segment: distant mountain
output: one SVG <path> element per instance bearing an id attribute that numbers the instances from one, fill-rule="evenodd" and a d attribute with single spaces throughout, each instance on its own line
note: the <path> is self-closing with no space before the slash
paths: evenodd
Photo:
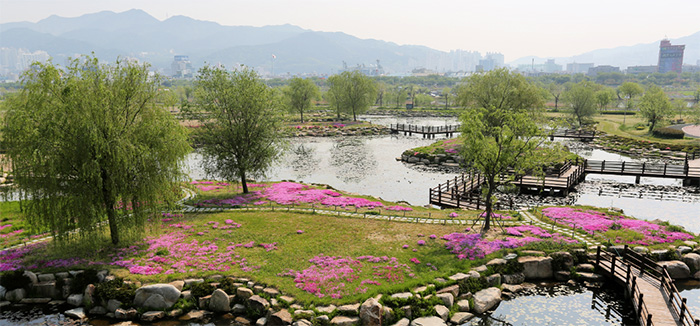
<path id="1" fill-rule="evenodd" d="M 588 52 L 578 55 L 570 57 L 560 57 L 554 58 L 556 63 L 564 65 L 568 63 L 576 62 L 581 63 L 595 63 L 596 66 L 601 65 L 609 65 L 621 67 L 623 69 L 629 66 L 656 65 L 658 63 L 659 45 L 661 40 L 652 43 L 640 44 L 629 46 L 623 46 L 610 49 L 601 49 Z M 684 63 L 695 65 L 700 58 L 700 31 L 691 35 L 670 40 L 673 45 L 682 44 L 686 45 L 684 55 Z M 522 64 L 531 64 L 534 57 L 536 63 L 542 63 L 547 59 L 553 59 L 529 56 L 518 59 L 508 63 L 516 67 Z"/>

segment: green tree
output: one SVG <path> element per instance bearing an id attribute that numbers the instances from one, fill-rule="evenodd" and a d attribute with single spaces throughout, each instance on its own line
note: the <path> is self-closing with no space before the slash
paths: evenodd
<path id="1" fill-rule="evenodd" d="M 522 75 L 503 69 L 497 69 L 484 74 L 473 75 L 466 80 L 466 85 L 460 88 L 458 95 L 458 102 L 467 109 L 461 116 L 463 147 L 462 154 L 465 164 L 479 172 L 486 180 L 483 189 L 486 213 L 484 226 L 482 232 L 489 230 L 493 210 L 494 196 L 497 186 L 503 181 L 502 176 L 511 175 L 510 171 L 521 174 L 541 166 L 550 156 L 539 153 L 535 150 L 546 140 L 538 123 L 542 121 L 544 101 L 540 89 L 526 80 Z"/>
<path id="2" fill-rule="evenodd" d="M 312 100 L 319 96 L 319 90 L 312 80 L 308 79 L 304 79 L 297 77 L 295 77 L 290 80 L 289 84 L 283 91 L 285 104 L 290 111 L 291 112 L 300 114 L 301 123 L 304 123 L 304 112 L 310 108 Z"/>
<path id="3" fill-rule="evenodd" d="M 192 105 L 187 108 L 188 115 L 202 123 L 201 141 L 202 145 L 203 165 L 206 172 L 211 175 L 216 175 L 227 180 L 240 179 L 244 193 L 248 193 L 247 177 L 261 176 L 279 156 L 281 152 L 281 141 L 283 136 L 282 113 L 274 98 L 273 90 L 266 86 L 253 70 L 246 68 L 231 73 L 223 69 L 206 66 L 200 70 L 196 82 L 196 88 Z"/>
<path id="4" fill-rule="evenodd" d="M 337 120 L 341 120 L 341 114 L 344 110 L 343 97 L 342 98 L 343 93 L 344 85 L 345 80 L 339 75 L 333 75 L 329 77 L 327 82 L 329 86 L 329 88 L 326 94 L 330 105 L 333 109 L 337 115 Z"/>
<path id="5" fill-rule="evenodd" d="M 338 75 L 339 83 L 342 87 L 338 89 L 340 102 L 347 111 L 353 115 L 353 120 L 357 121 L 357 115 L 365 112 L 375 100 L 376 88 L 375 81 L 358 71 L 346 71 Z"/>
<path id="6" fill-rule="evenodd" d="M 118 60 L 115 65 L 101 65 L 94 56 L 74 60 L 63 70 L 50 63 L 36 64 L 24 74 L 22 80 L 23 88 L 10 102 L 3 131 L 5 148 L 14 166 L 15 181 L 20 190 L 31 198 L 25 206 L 29 225 L 39 230 L 50 230 L 59 240 L 72 238 L 72 230 L 78 229 L 77 237 L 82 241 L 100 241 L 100 223 L 106 218 L 112 243 L 117 244 L 142 233 L 145 220 L 161 202 L 171 202 L 178 193 L 174 184 L 182 176 L 181 167 L 183 158 L 190 150 L 184 130 L 170 114 L 156 104 L 159 79 L 149 76 L 148 67 Z"/>
<path id="7" fill-rule="evenodd" d="M 625 82 L 617 88 L 621 98 L 626 99 L 625 114 L 623 117 L 623 124 L 625 124 L 627 111 L 633 108 L 633 98 L 637 96 L 642 94 L 644 90 L 639 84 L 632 82 Z"/>
<path id="8" fill-rule="evenodd" d="M 449 106 L 449 104 L 450 94 L 452 90 L 448 87 L 444 87 L 442 90 L 442 94 L 441 95 L 443 96 L 445 104 L 445 105 L 446 110 Z"/>
<path id="9" fill-rule="evenodd" d="M 639 104 L 640 112 L 650 124 L 649 132 L 651 132 L 655 129 L 656 124 L 668 116 L 672 114 L 672 109 L 671 104 L 668 98 L 661 88 L 657 86 L 651 86 L 648 90 L 642 97 Z"/>
<path id="10" fill-rule="evenodd" d="M 587 118 L 591 118 L 595 113 L 595 85 L 590 82 L 582 81 L 572 85 L 568 90 L 567 90 L 562 94 L 564 102 L 568 103 L 571 110 L 571 113 L 577 121 L 579 126 L 582 126 Z"/>
<path id="11" fill-rule="evenodd" d="M 548 92 L 551 94 L 555 101 L 555 111 L 558 111 L 558 103 L 560 99 L 560 97 L 563 93 L 565 90 L 564 85 L 554 82 L 548 85 Z"/>
<path id="12" fill-rule="evenodd" d="M 604 110 L 616 97 L 616 96 L 615 92 L 611 89 L 607 87 L 603 87 L 603 88 L 595 92 L 595 101 L 600 111 Z"/>

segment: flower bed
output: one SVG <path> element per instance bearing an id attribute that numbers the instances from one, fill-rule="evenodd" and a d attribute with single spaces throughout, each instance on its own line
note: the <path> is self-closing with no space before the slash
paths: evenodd
<path id="1" fill-rule="evenodd" d="M 559 224 L 580 229 L 595 237 L 622 244 L 629 244 L 650 245 L 662 243 L 672 243 L 679 240 L 690 240 L 695 237 L 687 233 L 668 230 L 666 226 L 664 226 L 646 221 L 626 217 L 622 215 L 612 214 L 608 214 L 593 210 L 588 210 L 565 207 L 550 207 L 542 209 L 542 213 L 548 218 Z"/>

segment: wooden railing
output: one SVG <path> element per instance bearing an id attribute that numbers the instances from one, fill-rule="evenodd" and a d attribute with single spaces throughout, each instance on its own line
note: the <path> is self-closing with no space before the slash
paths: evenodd
<path id="1" fill-rule="evenodd" d="M 485 202 L 479 193 L 473 191 L 477 189 L 485 182 L 485 178 L 479 174 L 463 174 L 452 179 L 448 179 L 447 182 L 440 184 L 436 187 L 429 189 L 429 203 L 443 207 L 455 207 L 479 209 L 485 206 Z M 494 209 L 515 209 L 515 205 L 511 198 L 508 203 L 495 202 Z"/>
<path id="2" fill-rule="evenodd" d="M 585 173 L 615 174 L 620 175 L 644 176 L 655 177 L 679 178 L 694 177 L 700 177 L 700 167 L 690 167 L 686 164 L 682 165 L 674 164 L 660 163 L 635 162 L 596 160 L 584 160 Z"/>
<path id="3" fill-rule="evenodd" d="M 573 138 L 588 139 L 592 139 L 596 136 L 596 132 L 593 130 L 585 130 L 563 129 L 556 129 L 548 136 L 551 138 L 557 137 L 566 138 Z"/>
<path id="4" fill-rule="evenodd" d="M 423 126 L 404 124 L 390 124 L 390 130 L 398 132 L 406 132 L 426 134 L 452 133 L 460 131 L 460 125 L 433 126 Z"/>

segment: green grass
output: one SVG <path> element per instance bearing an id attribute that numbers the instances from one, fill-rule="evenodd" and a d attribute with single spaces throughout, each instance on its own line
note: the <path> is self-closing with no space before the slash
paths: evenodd
<path id="1" fill-rule="evenodd" d="M 0 230 L 0 248 L 6 248 L 23 242 L 29 236 L 34 234 L 29 231 L 30 226 L 26 224 L 21 211 L 19 202 L 15 201 L 10 202 L 0 202 L 0 226 L 12 225 L 10 227 L 6 227 Z M 23 232 L 14 234 L 15 232 L 23 229 Z M 13 236 L 9 234 L 13 232 Z"/>

